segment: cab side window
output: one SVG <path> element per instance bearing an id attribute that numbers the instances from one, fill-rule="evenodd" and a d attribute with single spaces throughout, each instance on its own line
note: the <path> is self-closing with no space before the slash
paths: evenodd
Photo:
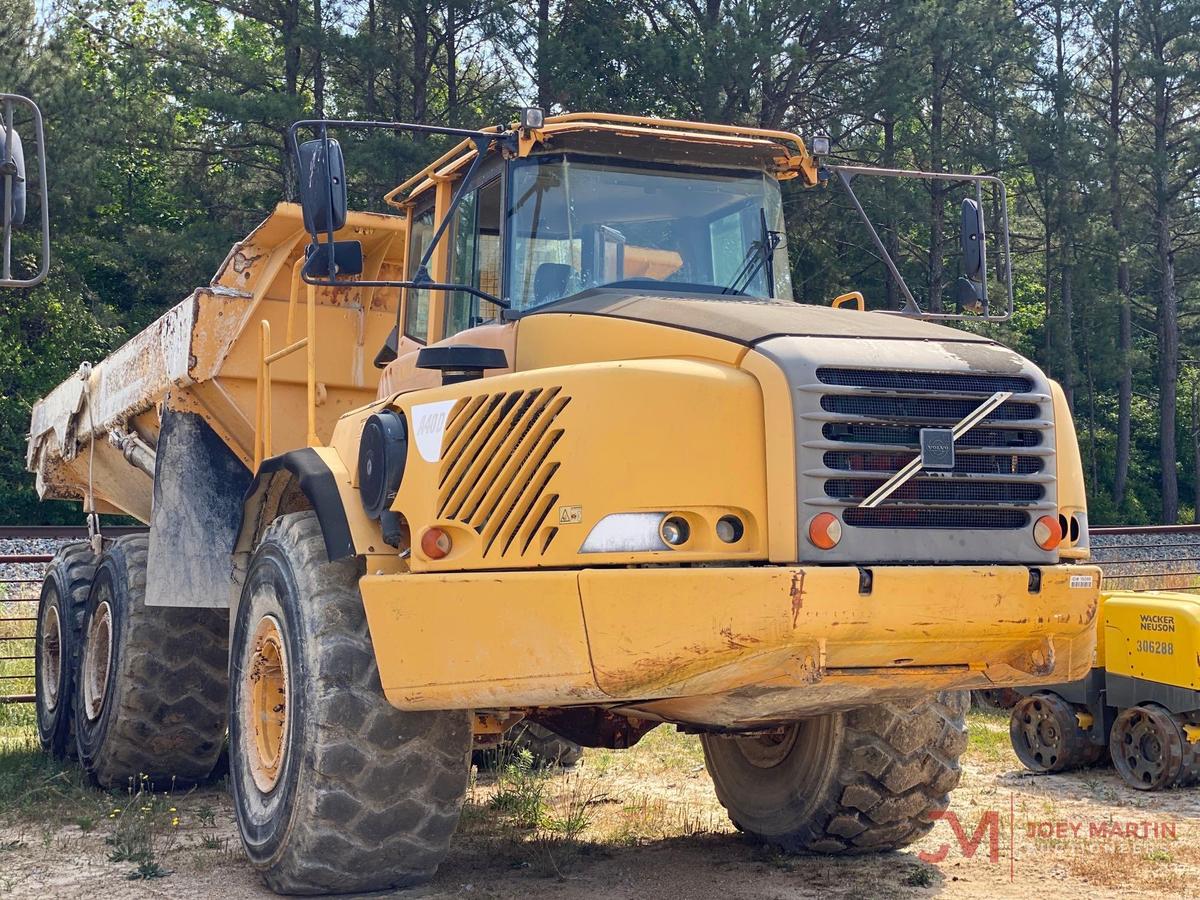
<path id="1" fill-rule="evenodd" d="M 407 289 L 407 307 L 404 325 L 404 335 L 421 343 L 425 343 L 427 339 L 430 296 L 430 292 L 425 290 Z M 414 215 L 412 222 L 412 233 L 409 252 L 407 279 L 412 280 L 434 233 L 433 209 L 432 208 Z"/>
<path id="2" fill-rule="evenodd" d="M 500 267 L 500 193 L 501 179 L 495 178 L 464 197 L 456 211 L 453 226 L 453 259 L 452 278 L 455 283 L 466 284 L 497 296 L 501 290 Z M 461 292 L 448 295 L 444 338 L 466 329 L 497 319 L 499 307 L 481 298 Z"/>

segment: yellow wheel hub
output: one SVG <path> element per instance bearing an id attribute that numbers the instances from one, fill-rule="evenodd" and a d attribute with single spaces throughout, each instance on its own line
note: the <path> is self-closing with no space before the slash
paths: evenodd
<path id="1" fill-rule="evenodd" d="M 250 659 L 243 676 L 246 680 L 244 694 L 248 707 L 246 721 L 247 755 L 252 776 L 259 789 L 265 793 L 273 790 L 279 779 L 286 753 L 288 703 L 287 682 L 287 660 L 284 640 L 279 622 L 274 616 L 265 616 L 259 621 L 252 639 Z"/>

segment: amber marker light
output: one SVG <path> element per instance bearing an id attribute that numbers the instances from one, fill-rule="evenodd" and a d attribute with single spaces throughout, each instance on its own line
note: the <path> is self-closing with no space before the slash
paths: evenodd
<path id="1" fill-rule="evenodd" d="M 450 536 L 440 528 L 431 527 L 424 532 L 421 539 L 421 550 L 426 557 L 433 560 L 441 559 L 448 555 L 452 548 L 452 542 Z"/>
<path id="2" fill-rule="evenodd" d="M 808 537 L 811 543 L 819 549 L 828 550 L 834 548 L 839 542 L 842 536 L 842 526 L 840 521 L 834 514 L 827 512 L 822 512 L 813 517 L 810 521 L 808 529 Z"/>
<path id="3" fill-rule="evenodd" d="M 1063 530 L 1057 517 L 1048 515 L 1037 518 L 1033 530 L 1033 536 L 1036 544 L 1041 548 L 1048 551 L 1055 549 L 1063 539 Z"/>

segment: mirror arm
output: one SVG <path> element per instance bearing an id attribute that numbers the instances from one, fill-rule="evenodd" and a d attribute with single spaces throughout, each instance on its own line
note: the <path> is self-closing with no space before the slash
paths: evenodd
<path id="1" fill-rule="evenodd" d="M 456 189 L 445 214 L 423 254 L 414 277 L 419 282 L 429 281 L 428 265 L 439 242 L 446 231 L 458 207 L 463 199 L 493 137 L 475 135 L 473 139 L 476 151 L 476 155 Z"/>
<path id="2" fill-rule="evenodd" d="M 435 282 L 431 280 L 384 280 L 370 281 L 339 279 L 311 278 L 302 274 L 301 278 L 307 284 L 323 287 L 341 287 L 403 288 L 408 289 L 455 292 L 462 292 L 483 299 L 503 309 L 509 309 L 510 305 L 508 301 L 475 287 L 461 284 Z"/>
<path id="3" fill-rule="evenodd" d="M 899 286 L 905 297 L 905 303 L 901 313 L 912 315 L 920 315 L 921 311 L 910 290 L 861 204 L 851 185 L 853 176 L 842 167 L 834 168 L 862 221 L 865 225 L 880 255 L 892 277 Z"/>
<path id="4" fill-rule="evenodd" d="M 950 320 L 968 318 L 981 321 L 1000 322 L 1009 320 L 1013 314 L 1014 304 L 1007 206 L 1007 192 L 1003 181 L 996 176 L 881 168 L 863 166 L 829 165 L 822 168 L 822 173 L 835 172 L 848 194 L 889 272 L 898 284 L 905 298 L 904 308 L 898 313 L 930 319 Z M 999 194 L 1003 261 L 1003 279 L 1007 292 L 1007 305 L 1003 314 L 992 315 L 986 305 L 984 315 L 965 317 L 961 315 L 925 312 L 916 301 L 853 190 L 851 183 L 858 174 L 888 178 L 907 178 L 959 182 L 970 181 L 975 183 L 977 199 L 982 210 L 982 181 L 992 182 Z M 986 264 L 983 270 L 983 293 L 982 302 L 986 304 Z M 980 250 L 986 254 L 986 244 Z"/>

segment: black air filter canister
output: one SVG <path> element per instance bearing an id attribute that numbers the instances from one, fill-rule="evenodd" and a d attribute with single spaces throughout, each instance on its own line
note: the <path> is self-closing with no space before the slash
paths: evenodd
<path id="1" fill-rule="evenodd" d="M 373 519 L 378 519 L 391 507 L 404 473 L 408 447 L 407 425 L 403 414 L 394 410 L 385 410 L 371 415 L 366 421 L 361 435 L 358 468 L 360 494 L 365 511 Z"/>

